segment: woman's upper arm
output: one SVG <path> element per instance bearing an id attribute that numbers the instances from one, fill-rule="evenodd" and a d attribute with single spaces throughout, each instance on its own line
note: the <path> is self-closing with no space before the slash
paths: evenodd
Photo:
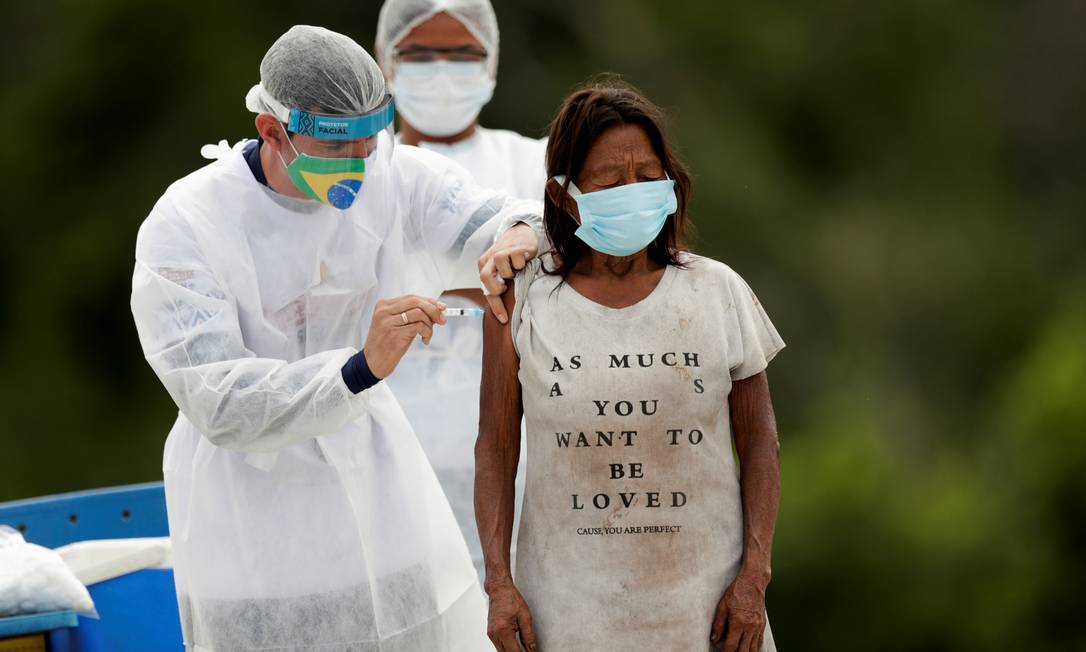
<path id="1" fill-rule="evenodd" d="M 520 385 L 518 377 L 519 357 L 513 343 L 512 323 L 501 324 L 489 310 L 484 318 L 484 329 L 483 363 L 480 398 L 480 418 L 482 427 L 503 427 L 512 424 L 519 437 L 519 425 L 522 413 Z M 515 301 L 514 292 L 511 286 L 502 297 L 508 315 L 513 313 Z"/>
<path id="2" fill-rule="evenodd" d="M 730 415 L 733 434 L 738 455 L 742 459 L 753 438 L 770 437 L 775 440 L 777 436 L 775 419 L 766 372 L 762 371 L 747 378 L 733 382 L 732 389 L 729 398 Z"/>

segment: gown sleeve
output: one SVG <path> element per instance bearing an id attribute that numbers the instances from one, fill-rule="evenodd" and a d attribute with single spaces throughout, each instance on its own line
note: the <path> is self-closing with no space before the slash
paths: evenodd
<path id="1" fill-rule="evenodd" d="M 353 394 L 345 384 L 340 368 L 357 350 L 348 348 L 322 352 L 294 361 L 258 357 L 246 347 L 240 327 L 236 300 L 209 267 L 192 232 L 168 199 L 162 198 L 142 227 L 137 242 L 131 305 L 144 356 L 181 411 L 215 446 L 246 452 L 269 452 L 324 434 L 333 433 L 367 411 L 368 393 Z"/>
<path id="2" fill-rule="evenodd" d="M 541 201 L 516 199 L 478 185 L 468 171 L 450 159 L 415 147 L 399 145 L 396 150 L 397 173 L 410 180 L 400 190 L 406 195 L 401 205 L 406 206 L 405 222 L 407 237 L 417 246 L 425 250 L 437 269 L 444 290 L 479 288 L 477 260 L 505 230 L 519 222 L 527 223 L 543 242 L 542 205 Z"/>

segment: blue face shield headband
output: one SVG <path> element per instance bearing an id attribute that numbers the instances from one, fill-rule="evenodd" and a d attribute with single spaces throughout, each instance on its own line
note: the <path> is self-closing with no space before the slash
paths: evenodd
<path id="1" fill-rule="evenodd" d="M 352 140 L 370 137 L 384 129 L 393 122 L 394 108 L 392 96 L 388 95 L 378 108 L 371 112 L 360 116 L 332 116 L 310 113 L 296 108 L 290 110 L 288 130 L 294 133 L 321 139 L 342 140 Z"/>
<path id="2" fill-rule="evenodd" d="M 582 193 L 571 180 L 568 193 L 576 201 L 581 224 L 574 234 L 596 251 L 614 256 L 630 256 L 642 250 L 655 240 L 665 224 L 668 217 L 677 211 L 677 201 L 673 179 L 633 183 L 588 193 Z M 565 177 L 560 175 L 554 178 L 560 184 L 565 183 Z"/>

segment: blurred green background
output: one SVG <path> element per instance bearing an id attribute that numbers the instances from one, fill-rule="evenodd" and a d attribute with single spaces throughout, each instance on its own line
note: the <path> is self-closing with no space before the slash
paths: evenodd
<path id="1" fill-rule="evenodd" d="M 565 93 L 595 72 L 618 71 L 669 111 L 672 139 L 695 175 L 696 250 L 729 262 L 753 285 L 790 346 L 770 368 L 782 441 L 784 488 L 768 604 L 781 650 L 1086 650 L 1082 611 L 1086 569 L 1086 45 L 1086 3 L 827 0 L 777 3 L 661 0 L 497 2 L 502 41 L 498 91 L 482 115 L 483 124 L 541 136 Z M 6 125 L 0 156 L 5 201 L 0 262 L 0 436 L 0 500 L 161 478 L 161 450 L 176 410 L 142 358 L 128 305 L 134 238 L 141 221 L 169 183 L 204 163 L 197 152 L 203 143 L 252 136 L 252 117 L 242 105 L 266 47 L 293 23 L 323 24 L 372 47 L 379 2 L 72 1 L 8 4 L 0 53 L 0 124 Z"/>

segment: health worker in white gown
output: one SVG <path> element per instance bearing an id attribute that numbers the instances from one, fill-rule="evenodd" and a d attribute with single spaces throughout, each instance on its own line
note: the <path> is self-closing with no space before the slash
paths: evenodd
<path id="1" fill-rule="evenodd" d="M 391 98 L 379 66 L 354 40 L 321 28 L 295 26 L 273 44 L 260 65 L 260 82 L 246 96 L 260 138 L 204 148 L 204 155 L 217 160 L 172 184 L 149 214 L 138 235 L 131 307 L 145 356 L 180 410 L 166 443 L 163 464 L 177 589 L 186 647 L 191 651 L 302 650 L 402 651 L 487 649 L 485 604 L 463 538 L 426 457 L 385 381 L 416 337 L 428 342 L 446 321 L 434 297 L 452 289 L 479 286 L 479 257 L 488 263 L 482 273 L 497 294 L 494 270 L 518 266 L 537 251 L 540 204 L 509 199 L 475 184 L 459 165 L 430 152 L 393 142 Z"/>
<path id="2" fill-rule="evenodd" d="M 490 0 L 386 0 L 380 12 L 375 48 L 378 61 L 390 81 L 399 118 L 399 141 L 444 155 L 466 168 L 479 184 L 519 198 L 541 200 L 545 181 L 545 139 L 530 138 L 512 131 L 485 128 L 479 124 L 478 115 L 495 90 L 500 32 Z M 436 472 L 463 533 L 478 573 L 483 576 L 483 558 L 475 519 L 473 501 L 474 463 L 473 449 L 478 429 L 480 376 L 482 368 L 482 319 L 453 319 L 426 347 L 415 344 L 402 361 L 390 383 Z M 471 307 L 483 298 L 468 292 L 455 292 L 441 298 L 453 307 Z M 523 495 L 523 472 L 518 474 L 518 497 Z"/>

